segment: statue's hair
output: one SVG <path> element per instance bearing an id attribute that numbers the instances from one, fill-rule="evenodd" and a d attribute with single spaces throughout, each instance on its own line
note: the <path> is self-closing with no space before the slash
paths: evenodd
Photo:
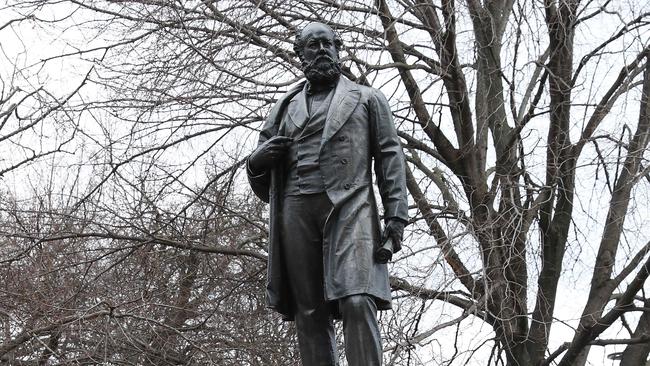
<path id="1" fill-rule="evenodd" d="M 302 59 L 302 54 L 305 44 L 306 40 L 302 38 L 302 33 L 305 27 L 309 25 L 315 23 L 310 23 L 305 26 L 296 30 L 294 43 L 293 48 L 295 53 L 301 61 Z M 320 23 L 330 28 L 334 36 L 334 43 L 336 50 L 340 52 L 343 47 L 343 43 L 341 38 L 338 33 L 326 24 Z"/>

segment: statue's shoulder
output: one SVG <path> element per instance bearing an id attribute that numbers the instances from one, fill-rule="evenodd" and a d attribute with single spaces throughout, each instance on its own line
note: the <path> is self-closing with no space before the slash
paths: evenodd
<path id="1" fill-rule="evenodd" d="M 280 121 L 284 113 L 284 111 L 292 98 L 304 88 L 305 81 L 304 80 L 290 86 L 289 90 L 284 93 L 276 102 L 271 109 L 261 130 L 261 135 L 266 135 L 271 136 L 276 134 L 280 125 Z"/>
<path id="2" fill-rule="evenodd" d="M 304 89 L 304 86 L 306 82 L 307 81 L 303 79 L 303 80 L 291 85 L 287 91 L 277 100 L 276 105 L 281 104 L 291 99 L 302 90 Z"/>
<path id="3" fill-rule="evenodd" d="M 377 94 L 375 93 L 379 93 L 381 92 L 377 89 L 373 87 L 359 84 L 357 84 L 358 89 L 359 89 L 362 94 L 362 95 L 373 96 Z"/>
<path id="4" fill-rule="evenodd" d="M 363 96 L 364 94 L 366 100 L 372 105 L 381 105 L 383 104 L 388 105 L 388 101 L 384 93 L 380 89 L 372 87 L 373 86 L 358 85 L 360 91 Z"/>
<path id="5" fill-rule="evenodd" d="M 374 87 L 360 84 L 357 83 L 348 79 L 345 80 L 352 85 L 354 85 L 354 88 L 358 89 L 363 96 L 374 98 L 385 99 L 385 97 L 382 91 Z"/>
<path id="6" fill-rule="evenodd" d="M 289 89 L 285 92 L 277 99 L 270 112 L 267 119 L 267 127 L 278 122 L 276 121 L 282 114 L 283 110 L 285 110 L 287 105 L 293 97 L 297 94 L 303 89 L 305 84 L 305 80 L 302 80 L 299 82 L 291 85 Z"/>

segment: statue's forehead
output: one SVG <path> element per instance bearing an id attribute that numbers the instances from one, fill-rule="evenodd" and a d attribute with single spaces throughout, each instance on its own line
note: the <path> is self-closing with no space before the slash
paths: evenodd
<path id="1" fill-rule="evenodd" d="M 305 27 L 302 31 L 302 37 L 305 39 L 313 38 L 317 38 L 321 39 L 325 38 L 334 39 L 334 33 L 332 29 L 326 25 L 319 23 L 311 23 Z"/>

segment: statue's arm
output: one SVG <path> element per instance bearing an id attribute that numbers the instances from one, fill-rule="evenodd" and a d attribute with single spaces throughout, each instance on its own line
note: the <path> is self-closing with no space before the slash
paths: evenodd
<path id="1" fill-rule="evenodd" d="M 279 99 L 271 110 L 269 116 L 262 128 L 259 138 L 257 148 L 258 149 L 268 140 L 277 135 L 280 128 L 280 121 L 288 103 L 304 86 L 304 82 L 300 82 L 294 86 L 284 95 Z M 250 165 L 249 160 L 247 160 L 246 165 L 247 174 L 250 186 L 258 198 L 267 203 L 269 202 L 269 192 L 271 181 L 271 169 L 266 169 L 258 171 L 253 170 Z"/>
<path id="2" fill-rule="evenodd" d="M 406 165 L 404 156 L 393 120 L 388 102 L 381 92 L 373 89 L 373 94 L 370 100 L 370 120 L 372 132 L 371 143 L 374 161 L 374 168 L 379 191 L 385 211 L 384 216 L 386 220 L 395 219 L 408 223 L 408 206 L 406 182 Z"/>
<path id="3" fill-rule="evenodd" d="M 270 177 L 270 173 L 267 169 L 261 172 L 256 172 L 252 171 L 248 162 L 247 161 L 246 168 L 247 174 L 250 186 L 257 197 L 263 201 L 267 203 L 269 202 L 269 193 Z"/>
<path id="4" fill-rule="evenodd" d="M 247 159 L 246 166 L 246 170 L 249 183 L 256 196 L 264 202 L 269 203 L 269 193 L 271 172 L 270 169 L 264 169 L 260 171 L 256 171 L 251 168 L 249 159 Z M 260 132 L 257 148 L 259 148 L 269 139 L 274 136 L 273 132 L 278 130 L 274 126 L 274 121 L 270 118 L 275 118 L 275 114 L 273 110 L 271 115 Z"/>

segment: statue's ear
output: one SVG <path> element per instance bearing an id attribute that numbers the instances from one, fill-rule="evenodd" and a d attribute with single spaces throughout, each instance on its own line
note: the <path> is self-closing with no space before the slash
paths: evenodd
<path id="1" fill-rule="evenodd" d="M 297 51 L 296 55 L 298 59 L 298 60 L 300 63 L 302 65 L 304 61 L 304 55 L 302 51 L 298 52 Z"/>
<path id="2" fill-rule="evenodd" d="M 341 39 L 337 36 L 334 40 L 335 47 L 338 53 L 343 49 L 343 43 Z"/>

